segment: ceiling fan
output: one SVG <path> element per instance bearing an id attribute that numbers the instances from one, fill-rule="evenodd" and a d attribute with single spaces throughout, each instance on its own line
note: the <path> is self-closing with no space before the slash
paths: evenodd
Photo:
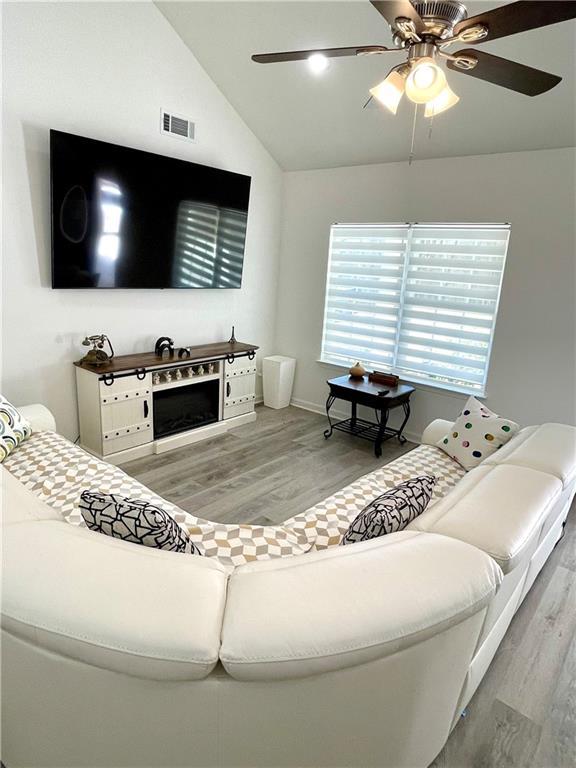
<path id="1" fill-rule="evenodd" d="M 531 0 L 515 2 L 468 18 L 466 6 L 457 0 L 371 0 L 371 4 L 389 24 L 393 34 L 394 49 L 375 45 L 286 52 L 253 55 L 252 60 L 259 63 L 270 63 L 306 60 L 319 72 L 326 67 L 332 57 L 379 55 L 392 52 L 407 52 L 407 60 L 393 68 L 384 80 L 370 90 L 371 96 L 395 114 L 404 92 L 413 103 L 425 105 L 425 117 L 432 117 L 454 106 L 460 100 L 448 84 L 439 60 L 445 59 L 448 68 L 530 96 L 536 96 L 549 90 L 561 82 L 561 77 L 472 48 L 465 48 L 450 54 L 446 49 L 457 43 L 473 45 L 576 18 L 576 2 L 569 0 Z"/>

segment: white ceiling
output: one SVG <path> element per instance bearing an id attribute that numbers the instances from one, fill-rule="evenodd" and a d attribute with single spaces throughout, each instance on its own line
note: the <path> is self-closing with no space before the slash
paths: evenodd
<path id="1" fill-rule="evenodd" d="M 305 62 L 262 65 L 249 60 L 252 53 L 355 45 L 392 44 L 389 27 L 367 0 L 340 2 L 214 2 L 157 2 L 159 8 L 242 117 L 285 170 L 297 170 L 405 160 L 408 156 L 414 106 L 404 99 L 396 117 L 378 108 L 363 109 L 369 88 L 381 81 L 391 67 L 402 61 L 402 54 L 336 59 L 323 76 L 311 76 Z M 562 76 L 564 80 L 549 93 L 532 98 L 448 70 L 449 83 L 462 99 L 456 107 L 435 119 L 430 138 L 427 121 L 419 120 L 416 138 L 416 158 L 470 155 L 575 146 L 576 84 L 575 68 L 576 20 L 484 44 L 481 49 Z M 468 3 L 469 15 L 503 4 L 490 2 Z"/>

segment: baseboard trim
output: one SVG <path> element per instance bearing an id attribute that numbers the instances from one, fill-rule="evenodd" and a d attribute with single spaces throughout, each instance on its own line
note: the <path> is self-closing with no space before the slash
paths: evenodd
<path id="1" fill-rule="evenodd" d="M 324 404 L 320 404 L 297 398 L 292 398 L 290 404 L 295 407 L 315 413 L 325 415 L 326 412 Z M 417 433 L 410 430 L 405 430 L 404 434 L 408 441 L 418 444 L 421 444 L 421 433 Z M 337 419 L 344 419 L 349 417 L 349 412 L 341 409 L 333 408 L 331 410 L 331 415 Z"/>
<path id="2" fill-rule="evenodd" d="M 290 404 L 298 408 L 316 413 L 325 415 L 326 412 L 325 405 L 321 405 L 308 401 L 296 398 L 292 398 Z M 346 412 L 337 408 L 333 408 L 330 413 L 339 418 L 346 418 Z"/>

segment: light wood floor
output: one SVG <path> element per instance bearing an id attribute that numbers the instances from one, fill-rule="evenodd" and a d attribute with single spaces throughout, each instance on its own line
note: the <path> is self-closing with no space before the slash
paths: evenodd
<path id="1" fill-rule="evenodd" d="M 439 757 L 433 762 L 433 768 L 576 768 L 576 513 L 573 507 L 563 539 L 558 544 L 515 617 L 481 685 Z M 395 440 L 384 444 L 382 459 L 375 459 L 371 444 L 337 432 L 326 442 L 322 436 L 326 418 L 294 408 L 275 411 L 260 406 L 257 421 L 201 444 L 126 464 L 123 469 L 166 498 L 198 516 L 224 522 L 277 523 L 313 505 L 336 490 L 414 447 L 408 443 L 401 448 Z"/>
<path id="2" fill-rule="evenodd" d="M 123 469 L 159 494 L 195 515 L 215 521 L 265 524 L 278 523 L 313 505 L 350 482 L 415 447 L 410 442 L 401 447 L 396 439 L 384 443 L 381 460 L 374 457 L 372 443 L 337 432 L 327 441 L 323 437 L 327 417 L 291 407 L 277 411 L 262 406 L 257 408 L 258 420 L 210 440 L 157 456 L 148 457 L 123 465 Z"/>

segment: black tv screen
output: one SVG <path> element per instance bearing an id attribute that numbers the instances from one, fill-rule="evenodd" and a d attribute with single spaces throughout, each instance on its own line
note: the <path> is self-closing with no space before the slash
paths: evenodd
<path id="1" fill-rule="evenodd" d="M 242 277 L 250 187 L 251 180 L 248 176 L 52 130 L 51 135 L 52 288 L 240 288 Z"/>

